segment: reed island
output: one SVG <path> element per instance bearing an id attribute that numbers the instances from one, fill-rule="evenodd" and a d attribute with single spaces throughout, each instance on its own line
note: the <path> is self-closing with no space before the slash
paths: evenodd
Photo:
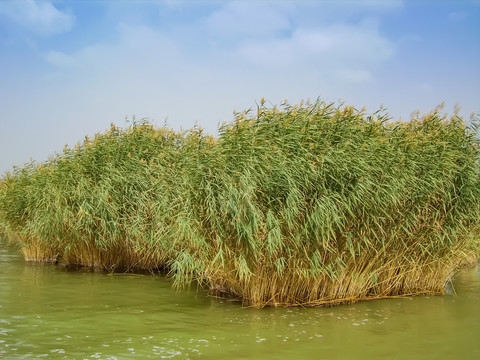
<path id="1" fill-rule="evenodd" d="M 20 246 L 27 261 L 69 264 L 114 272 L 129 271 L 165 271 L 176 288 L 196 284 L 218 295 L 236 297 L 248 306 L 286 305 L 318 306 L 405 295 L 442 293 L 457 268 L 480 257 L 480 144 L 478 132 L 479 116 L 468 123 L 456 114 L 449 116 L 436 110 L 408 121 L 393 121 L 385 111 L 370 114 L 347 105 L 318 102 L 269 106 L 262 100 L 256 109 L 237 113 L 231 123 L 220 125 L 217 136 L 206 134 L 199 126 L 183 132 L 154 126 L 149 121 L 137 121 L 122 129 L 115 126 L 53 156 L 44 163 L 28 163 L 4 175 L 0 181 L 0 231 Z"/>

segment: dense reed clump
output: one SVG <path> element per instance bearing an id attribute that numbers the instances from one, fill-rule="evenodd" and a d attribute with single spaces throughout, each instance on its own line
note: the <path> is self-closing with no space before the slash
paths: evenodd
<path id="1" fill-rule="evenodd" d="M 321 305 L 408 294 L 441 293 L 457 267 L 480 256 L 480 148 L 474 122 L 469 128 L 458 115 L 450 117 L 435 111 L 407 122 L 391 122 L 384 111 L 369 115 L 350 107 L 320 102 L 269 108 L 262 102 L 254 116 L 247 112 L 237 113 L 233 122 L 220 127 L 218 138 L 207 135 L 199 128 L 179 133 L 141 121 L 124 130 L 115 127 L 59 154 L 44 164 L 28 164 L 6 175 L 0 183 L 0 226 L 11 239 L 20 243 L 27 260 L 54 262 L 60 260 L 71 264 L 114 270 L 166 269 L 178 286 L 197 281 L 216 293 L 237 296 L 250 305 Z"/>

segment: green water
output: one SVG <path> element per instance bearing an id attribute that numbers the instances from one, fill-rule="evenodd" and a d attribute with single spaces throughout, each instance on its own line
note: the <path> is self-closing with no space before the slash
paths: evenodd
<path id="1" fill-rule="evenodd" d="M 154 276 L 112 276 L 103 273 L 69 272 L 57 266 L 26 265 L 20 253 L 0 243 L 0 358 L 11 359 L 169 359 L 442 359 L 480 359 L 480 268 L 461 271 L 454 281 L 455 295 L 393 299 L 367 302 L 330 308 L 267 308 L 263 309 L 243 308 L 237 303 L 216 299 L 196 290 L 177 292 L 171 289 L 170 281 Z"/>

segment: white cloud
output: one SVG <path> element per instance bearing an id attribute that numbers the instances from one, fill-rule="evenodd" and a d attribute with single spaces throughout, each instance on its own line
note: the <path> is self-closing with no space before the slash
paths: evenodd
<path id="1" fill-rule="evenodd" d="M 58 51 L 53 51 L 53 50 L 46 53 L 44 57 L 47 62 L 56 67 L 61 68 L 67 67 L 71 66 L 73 61 L 72 57 L 62 52 Z"/>
<path id="2" fill-rule="evenodd" d="M 341 57 L 344 61 L 358 63 L 376 63 L 390 57 L 394 51 L 394 45 L 388 40 L 380 34 L 377 27 L 368 26 L 362 24 L 358 25 L 349 25 L 335 24 L 329 27 L 314 29 L 298 29 L 292 37 L 293 41 L 297 43 L 299 48 L 314 56 L 333 57 L 337 62 Z"/>
<path id="3" fill-rule="evenodd" d="M 234 1 L 229 3 L 224 7 L 210 15 L 207 20 L 207 26 L 216 36 L 229 38 L 233 37 L 242 36 L 266 37 L 274 35 L 281 31 L 288 30 L 291 26 L 287 15 L 290 4 L 262 2 L 258 1 Z"/>
<path id="4" fill-rule="evenodd" d="M 52 51 L 43 54 L 44 60 L 52 66 L 50 73 L 41 80 L 50 93 L 49 98 L 55 98 L 60 104 L 68 104 L 73 113 L 81 103 L 80 111 L 74 116 L 80 116 L 80 112 L 85 113 L 107 113 L 109 121 L 121 122 L 124 116 L 134 114 L 138 117 L 152 117 L 161 122 L 168 115 L 175 114 L 173 126 L 178 126 L 182 119 L 185 125 L 193 122 L 199 114 L 198 109 L 202 107 L 202 96 L 206 96 L 206 91 L 202 92 L 201 87 L 212 86 L 218 78 L 213 75 L 214 68 L 203 68 L 196 65 L 194 58 L 190 58 L 175 41 L 159 32 L 144 26 L 131 26 L 120 24 L 117 28 L 118 40 L 114 43 L 100 43 L 91 45 L 71 53 Z M 216 120 L 209 130 L 215 130 Z M 184 106 L 188 103 L 194 105 Z"/>
<path id="5" fill-rule="evenodd" d="M 362 83 L 369 82 L 373 80 L 373 76 L 370 71 L 359 69 L 343 68 L 345 69 L 340 69 L 338 73 L 339 77 L 346 81 L 348 83 Z"/>
<path id="6" fill-rule="evenodd" d="M 221 73 L 234 73 L 253 78 L 258 70 L 263 72 L 263 78 L 276 77 L 280 69 L 288 71 L 293 78 L 309 79 L 311 73 L 325 81 L 341 81 L 349 83 L 369 82 L 373 80 L 376 66 L 391 57 L 395 51 L 395 45 L 380 32 L 378 22 L 369 18 L 357 23 L 320 23 L 313 26 L 301 26 L 301 18 L 291 12 L 293 3 L 273 2 L 233 1 L 226 4 L 201 21 L 182 25 L 192 34 L 189 38 L 177 37 L 175 32 L 164 32 L 145 25 L 136 26 L 121 24 L 116 27 L 118 38 L 116 43 L 91 45 L 70 54 L 54 51 L 44 54 L 45 60 L 59 69 L 68 68 L 84 69 L 87 77 L 92 74 L 104 76 L 117 72 L 116 78 L 126 78 L 134 76 L 146 77 L 147 83 L 156 79 L 175 79 L 176 84 L 183 73 L 195 78 L 200 76 L 213 78 Z M 297 17 L 295 26 L 289 21 L 290 16 Z M 393 0 L 389 5 L 401 3 Z M 219 41 L 231 38 L 227 43 Z M 312 6 L 307 1 L 304 6 Z"/>
<path id="7" fill-rule="evenodd" d="M 290 39 L 276 39 L 260 42 L 257 41 L 244 44 L 238 50 L 240 56 L 250 63 L 256 65 L 266 67 L 279 67 L 291 66 L 295 62 L 295 58 L 300 54 L 295 54 L 295 43 Z"/>
<path id="8" fill-rule="evenodd" d="M 119 24 L 117 28 L 118 40 L 114 43 L 99 43 L 90 45 L 70 54 L 58 51 L 50 51 L 44 54 L 44 59 L 54 67 L 52 71 L 62 71 L 66 74 L 70 73 L 72 76 L 85 79 L 90 78 L 95 79 L 112 77 L 118 79 L 128 79 L 135 76 L 146 76 L 142 80 L 147 82 L 161 74 L 167 75 L 171 74 L 173 68 L 177 69 L 182 66 L 184 55 L 180 52 L 178 47 L 173 40 L 145 26 L 134 26 Z"/>
<path id="9" fill-rule="evenodd" d="M 299 71 L 302 67 L 306 72 L 315 70 L 329 77 L 333 74 L 338 74 L 342 80 L 356 82 L 369 81 L 373 79 L 372 71 L 377 64 L 390 58 L 395 52 L 395 45 L 379 32 L 377 27 L 367 23 L 357 25 L 335 24 L 327 27 L 309 28 L 297 28 L 289 38 L 258 41 L 251 41 L 240 46 L 238 52 L 244 59 L 252 64 L 268 68 L 287 68 L 291 71 Z"/>
<path id="10" fill-rule="evenodd" d="M 309 97 L 315 98 L 327 94 L 342 94 L 344 86 L 354 87 L 374 81 L 376 66 L 391 57 L 395 50 L 394 45 L 380 33 L 378 24 L 374 22 L 320 24 L 314 27 L 300 26 L 291 29 L 284 9 L 277 8 L 267 23 L 260 25 L 262 36 L 255 38 L 251 28 L 244 30 L 235 24 L 229 27 L 229 22 L 210 22 L 215 16 L 186 25 L 191 36 L 187 38 L 142 24 L 137 26 L 118 24 L 114 42 L 92 44 L 72 52 L 50 51 L 44 53 L 44 60 L 52 65 L 51 73 L 44 77 L 44 88 L 50 89 L 51 96 L 81 117 L 81 113 L 110 113 L 104 118 L 117 122 L 126 115 L 148 116 L 161 122 L 168 115 L 172 126 L 190 126 L 196 120 L 210 131 L 215 131 L 217 123 L 228 119 L 234 108 L 248 107 L 263 96 L 276 103 L 288 96 L 292 100 Z M 270 3 L 235 3 L 223 7 L 240 18 L 255 7 L 270 6 Z M 217 40 L 229 32 L 237 38 L 230 45 Z M 214 26 L 221 34 L 211 32 Z M 281 32 L 288 28 L 287 34 Z"/>
<path id="11" fill-rule="evenodd" d="M 40 35 L 49 35 L 68 31 L 73 27 L 74 21 L 74 16 L 59 10 L 49 1 L 19 0 L 15 1 L 0 1 L 0 13 L 8 17 L 19 24 Z"/>

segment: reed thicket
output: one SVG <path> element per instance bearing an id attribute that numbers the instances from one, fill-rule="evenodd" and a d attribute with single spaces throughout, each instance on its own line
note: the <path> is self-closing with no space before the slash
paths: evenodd
<path id="1" fill-rule="evenodd" d="M 62 262 L 114 271 L 165 269 L 178 287 L 197 281 L 216 293 L 237 296 L 250 305 L 322 305 L 408 294 L 441 293 L 457 267 L 480 256 L 480 148 L 474 122 L 469 128 L 458 115 L 447 116 L 435 111 L 407 122 L 392 122 L 384 111 L 369 115 L 352 107 L 319 102 L 268 108 L 262 102 L 255 115 L 248 112 L 237 113 L 233 122 L 221 126 L 217 137 L 210 136 L 197 127 L 183 133 L 156 127 L 146 122 L 137 122 L 125 129 L 115 127 L 96 135 L 40 164 L 31 163 L 6 174 L 0 183 L 0 226 L 9 237 L 20 244 L 27 261 Z"/>

